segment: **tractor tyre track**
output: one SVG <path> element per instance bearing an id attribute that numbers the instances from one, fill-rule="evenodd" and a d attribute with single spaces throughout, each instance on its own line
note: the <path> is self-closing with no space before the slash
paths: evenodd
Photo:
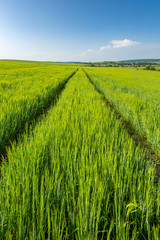
<path id="1" fill-rule="evenodd" d="M 78 70 L 78 67 L 72 74 L 57 86 L 53 89 L 54 93 L 55 93 L 50 101 L 48 101 L 44 107 L 31 119 L 30 119 L 29 123 L 25 123 L 23 127 L 23 129 L 19 130 L 10 143 L 6 145 L 2 152 L 0 152 L 0 165 L 2 164 L 2 160 L 7 160 L 7 148 L 11 147 L 13 141 L 14 142 L 18 142 L 19 139 L 23 139 L 23 134 L 27 132 L 29 134 L 30 131 L 34 131 L 33 130 L 38 122 L 41 121 L 42 118 L 47 115 L 49 110 L 54 106 L 55 106 L 58 101 L 60 96 L 61 96 L 62 91 L 65 89 L 66 85 L 71 78 L 75 75 Z M 27 130 L 26 129 L 27 127 Z"/>
<path id="2" fill-rule="evenodd" d="M 146 158 L 151 160 L 154 162 L 156 169 L 156 180 L 158 181 L 160 178 L 160 157 L 158 153 L 153 150 L 151 145 L 148 142 L 146 137 L 139 134 L 138 134 L 131 124 L 131 123 L 126 120 L 121 114 L 114 106 L 106 97 L 103 93 L 93 81 L 87 72 L 83 69 L 83 70 L 87 77 L 89 81 L 94 87 L 97 92 L 101 95 L 103 100 L 105 101 L 106 105 L 110 107 L 114 111 L 118 121 L 119 120 L 120 120 L 125 129 L 130 136 L 134 141 L 137 147 L 139 145 L 141 149 L 145 152 Z"/>

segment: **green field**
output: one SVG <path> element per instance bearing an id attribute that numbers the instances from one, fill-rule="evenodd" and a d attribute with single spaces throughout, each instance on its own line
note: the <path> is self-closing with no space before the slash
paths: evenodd
<path id="1" fill-rule="evenodd" d="M 0 152 L 1 156 L 0 183 L 0 239 L 13 239 L 22 240 L 26 239 L 85 240 L 160 240 L 160 187 L 159 174 L 160 136 L 160 72 L 137 70 L 126 68 L 85 67 L 80 65 L 44 63 L 39 62 L 0 61 Z M 139 139 L 138 143 L 135 139 L 134 134 Z"/>

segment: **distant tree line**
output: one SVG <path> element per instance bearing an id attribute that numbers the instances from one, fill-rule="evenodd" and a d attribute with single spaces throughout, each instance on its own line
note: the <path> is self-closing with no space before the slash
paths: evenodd
<path id="1" fill-rule="evenodd" d="M 152 62 L 153 63 L 143 62 L 120 62 L 108 61 L 104 62 L 106 61 L 102 62 L 90 62 L 86 64 L 85 65 L 85 66 L 94 67 L 130 67 L 137 68 L 138 71 L 138 68 L 141 68 L 145 70 L 157 70 L 156 67 L 159 67 L 160 69 L 160 64 Z"/>

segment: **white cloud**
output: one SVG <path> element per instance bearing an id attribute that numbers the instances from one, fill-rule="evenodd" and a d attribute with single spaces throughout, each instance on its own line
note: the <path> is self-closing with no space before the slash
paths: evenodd
<path id="1" fill-rule="evenodd" d="M 91 49 L 87 49 L 87 52 L 94 52 L 96 50 Z"/>
<path id="2" fill-rule="evenodd" d="M 106 45 L 108 46 L 103 46 L 99 49 L 102 51 L 108 49 L 112 48 L 111 47 L 111 45 Z"/>
<path id="3" fill-rule="evenodd" d="M 138 53 L 142 50 L 140 49 L 144 49 L 144 44 L 140 44 L 140 42 L 134 41 L 127 39 L 123 39 L 125 40 L 114 40 L 110 41 L 110 44 L 101 46 L 99 49 L 87 49 L 81 52 L 81 53 L 74 56 L 73 55 L 74 59 L 79 59 L 80 61 L 84 61 L 84 60 L 88 61 L 103 60 L 115 60 L 122 59 L 120 60 L 127 59 L 135 58 L 140 54 L 136 54 Z M 132 46 L 134 47 L 129 47 Z M 134 57 L 129 57 L 132 56 Z"/>
<path id="4" fill-rule="evenodd" d="M 140 43 L 138 42 L 127 39 L 123 39 L 125 40 L 112 40 L 111 42 L 113 46 L 113 48 L 117 48 L 130 46 L 135 45 Z"/>
<path id="5" fill-rule="evenodd" d="M 96 51 L 92 49 L 87 49 L 86 51 L 82 51 L 79 55 L 80 57 L 84 56 L 88 53 L 94 53 Z"/>

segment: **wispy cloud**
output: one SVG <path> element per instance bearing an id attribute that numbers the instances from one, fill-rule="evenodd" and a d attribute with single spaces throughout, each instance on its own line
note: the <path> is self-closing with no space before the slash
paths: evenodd
<path id="1" fill-rule="evenodd" d="M 144 51 L 145 45 L 137 41 L 135 41 L 125 38 L 127 39 L 117 40 L 113 40 L 109 42 L 105 45 L 103 45 L 97 49 L 88 49 L 83 51 L 75 56 L 74 55 L 74 59 L 86 60 L 87 61 L 101 60 L 105 59 L 104 60 L 108 59 L 113 60 L 122 59 L 120 60 L 134 58 L 138 58 L 143 54 L 139 54 Z M 155 48 L 155 44 L 153 48 L 152 46 L 152 49 Z"/>
<path id="2" fill-rule="evenodd" d="M 100 51 L 103 51 L 108 49 L 115 48 L 126 47 L 135 45 L 139 44 L 139 42 L 130 40 L 129 39 L 126 39 L 122 40 L 112 40 L 109 45 L 100 47 Z"/>
<path id="3" fill-rule="evenodd" d="M 87 49 L 86 51 L 82 51 L 79 56 L 81 56 L 81 57 L 86 55 L 88 53 L 94 53 L 96 51 L 92 49 Z"/>
<path id="4" fill-rule="evenodd" d="M 125 40 L 112 40 L 111 42 L 113 46 L 113 48 L 115 48 L 126 47 L 136 45 L 140 43 L 138 42 L 127 39 L 123 39 Z"/>
<path id="5" fill-rule="evenodd" d="M 108 46 L 104 46 L 100 47 L 101 52 L 102 51 L 108 49 L 109 49 L 113 46 L 109 45 L 106 45 Z"/>

